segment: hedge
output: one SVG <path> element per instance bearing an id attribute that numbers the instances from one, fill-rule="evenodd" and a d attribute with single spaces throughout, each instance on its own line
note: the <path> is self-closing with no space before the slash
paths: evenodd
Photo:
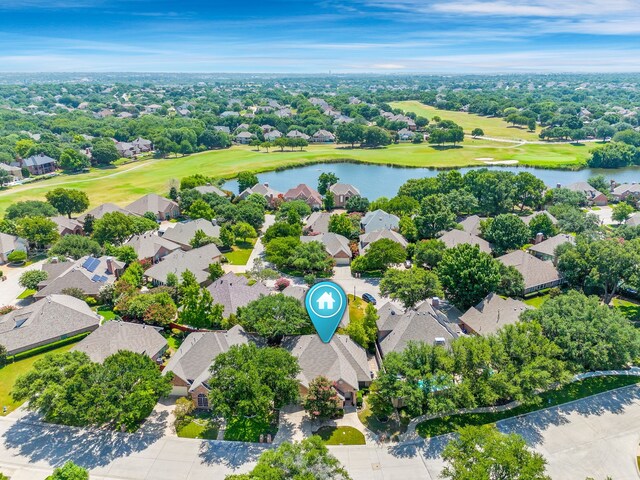
<path id="1" fill-rule="evenodd" d="M 44 345 L 7 357 L 7 363 L 12 363 L 21 360 L 65 346 L 79 341 L 89 335 L 92 332 L 85 332 L 80 334 L 60 340 Z"/>

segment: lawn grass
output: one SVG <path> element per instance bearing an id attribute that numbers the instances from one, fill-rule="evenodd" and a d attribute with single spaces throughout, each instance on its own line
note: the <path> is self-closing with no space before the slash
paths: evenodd
<path id="1" fill-rule="evenodd" d="M 348 294 L 349 316 L 350 320 L 360 320 L 365 316 L 366 303 L 359 297 L 355 297 L 351 294 Z"/>
<path id="2" fill-rule="evenodd" d="M 99 306 L 101 307 L 97 307 L 96 312 L 104 318 L 104 321 L 110 321 L 116 319 L 118 316 L 113 310 L 109 308 L 104 306 Z"/>
<path id="3" fill-rule="evenodd" d="M 29 371 L 37 360 L 50 353 L 60 353 L 65 352 L 71 349 L 73 345 L 70 344 L 48 352 L 37 355 L 12 363 L 0 368 L 0 415 L 6 415 L 20 406 L 23 402 L 14 402 L 10 396 L 10 392 L 18 376 Z M 5 405 L 8 411 L 4 412 Z"/>
<path id="4" fill-rule="evenodd" d="M 410 418 L 401 411 L 400 412 L 400 423 L 399 423 L 393 419 L 383 422 L 374 416 L 365 399 L 364 407 L 358 411 L 358 416 L 360 420 L 368 429 L 377 434 L 384 433 L 389 438 L 393 438 L 406 431 Z"/>
<path id="5" fill-rule="evenodd" d="M 640 305 L 636 303 L 618 298 L 613 298 L 613 306 L 628 319 L 633 322 L 640 322 Z"/>
<path id="6" fill-rule="evenodd" d="M 152 159 L 104 169 L 93 169 L 89 172 L 73 175 L 62 174 L 53 178 L 30 184 L 14 187 L 0 192 L 0 213 L 4 212 L 9 205 L 18 200 L 43 200 L 46 192 L 56 186 L 78 189 L 86 192 L 89 197 L 91 208 L 107 201 L 124 206 L 139 197 L 151 192 L 162 194 L 168 192 L 168 181 L 197 173 L 220 178 L 232 178 L 242 171 L 261 172 L 319 162 L 346 160 L 377 164 L 417 167 L 449 168 L 486 165 L 477 158 L 491 158 L 495 160 L 516 160 L 523 164 L 547 167 L 577 167 L 585 164 L 590 147 L 561 144 L 539 145 L 517 145 L 478 139 L 466 139 L 463 145 L 456 148 L 441 148 L 425 144 L 400 144 L 378 149 L 353 149 L 332 145 L 311 145 L 303 151 L 257 151 L 247 146 L 235 146 L 229 149 L 204 152 L 177 158 Z"/>
<path id="7" fill-rule="evenodd" d="M 524 299 L 524 303 L 535 308 L 539 308 L 549 299 L 549 295 L 547 294 L 543 294 L 545 295 L 538 295 L 534 296 Z"/>
<path id="8" fill-rule="evenodd" d="M 277 424 L 273 421 L 264 421 L 259 419 L 253 418 L 236 417 L 227 423 L 224 435 L 225 440 L 249 442 L 260 442 L 260 434 L 266 435 L 270 433 L 273 438 L 277 432 Z"/>
<path id="9" fill-rule="evenodd" d="M 16 298 L 20 300 L 25 299 L 33 295 L 38 290 L 32 289 L 26 289 Z"/>
<path id="10" fill-rule="evenodd" d="M 211 419 L 208 415 L 196 415 L 192 420 L 177 431 L 177 437 L 197 439 L 204 439 L 213 440 L 217 439 L 219 427 L 217 423 Z"/>
<path id="11" fill-rule="evenodd" d="M 232 251 L 224 254 L 227 259 L 231 265 L 246 265 L 257 240 L 258 239 L 250 239 L 249 241 L 243 242 L 238 242 L 232 247 Z"/>
<path id="12" fill-rule="evenodd" d="M 326 445 L 362 445 L 366 444 L 364 434 L 355 428 L 348 426 L 335 427 L 329 426 L 325 426 L 313 433 L 320 437 Z"/>
<path id="13" fill-rule="evenodd" d="M 454 415 L 435 419 L 419 423 L 416 428 L 417 433 L 424 438 L 441 435 L 455 431 L 460 427 L 469 426 L 475 426 L 493 423 L 498 421 L 576 400 L 600 393 L 640 382 L 640 378 L 633 376 L 609 376 L 588 378 L 584 380 L 566 385 L 557 390 L 548 391 L 538 395 L 539 402 L 522 405 L 508 411 L 493 413 L 469 414 Z"/>

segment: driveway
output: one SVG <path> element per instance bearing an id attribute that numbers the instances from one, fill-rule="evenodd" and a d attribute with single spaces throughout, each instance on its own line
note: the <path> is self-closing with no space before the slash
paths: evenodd
<path id="1" fill-rule="evenodd" d="M 602 225 L 610 225 L 618 223 L 612 220 L 612 206 L 602 206 L 595 210 L 591 209 L 586 212 L 591 213 L 596 215 L 599 219 Z"/>
<path id="2" fill-rule="evenodd" d="M 12 267 L 8 265 L 0 265 L 0 269 L 8 279 L 0 282 L 0 306 L 7 305 L 17 305 L 20 301 L 15 298 L 25 290 L 19 284 L 19 278 L 24 271 L 33 270 L 40 270 L 45 261 L 43 260 L 24 267 Z"/>
<path id="3" fill-rule="evenodd" d="M 92 480 L 110 479 L 153 480 L 163 479 L 182 480 L 209 478 L 224 478 L 225 474 L 245 472 L 252 468 L 265 446 L 232 442 L 194 440 L 163 436 L 169 416 L 160 412 L 135 435 L 41 424 L 29 416 L 20 418 L 0 417 L 0 470 L 14 479 L 43 479 L 54 467 L 70 460 L 92 469 Z M 501 431 L 520 433 L 533 448 L 544 455 L 548 461 L 548 471 L 553 480 L 583 480 L 589 476 L 602 480 L 608 475 L 617 480 L 638 480 L 638 475 L 635 461 L 640 439 L 640 386 L 632 386 L 497 423 Z M 374 442 L 361 446 L 330 447 L 331 452 L 344 464 L 354 480 L 385 479 L 437 479 L 443 465 L 439 455 L 451 436 L 444 436 L 401 444 L 379 446 Z"/>

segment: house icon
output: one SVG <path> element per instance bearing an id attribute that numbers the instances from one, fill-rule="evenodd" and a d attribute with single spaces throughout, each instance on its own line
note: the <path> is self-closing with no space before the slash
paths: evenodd
<path id="1" fill-rule="evenodd" d="M 331 293 L 325 291 L 317 300 L 317 305 L 320 310 L 333 310 L 335 301 Z"/>

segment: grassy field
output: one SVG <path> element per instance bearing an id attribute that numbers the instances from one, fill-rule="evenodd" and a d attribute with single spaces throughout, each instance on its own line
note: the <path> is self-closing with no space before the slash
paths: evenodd
<path id="1" fill-rule="evenodd" d="M 417 101 L 405 101 L 403 102 L 393 102 L 389 104 L 394 108 L 399 108 L 407 112 L 412 112 L 418 115 L 431 119 L 435 116 L 439 116 L 441 119 L 452 120 L 462 127 L 468 135 L 475 128 L 482 128 L 486 136 L 491 137 L 518 140 L 539 141 L 538 132 L 529 132 L 527 128 L 513 127 L 501 118 L 491 117 L 485 117 L 458 111 L 441 110 L 421 103 Z"/>
<path id="2" fill-rule="evenodd" d="M 67 345 L 60 348 L 13 363 L 0 368 L 0 409 L 0 415 L 6 415 L 21 405 L 21 403 L 14 402 L 10 396 L 10 392 L 18 376 L 29 371 L 37 360 L 49 353 L 60 353 L 65 352 L 71 349 L 73 345 Z M 8 411 L 4 412 L 3 409 L 6 405 Z"/>
<path id="3" fill-rule="evenodd" d="M 359 297 L 355 297 L 351 294 L 348 294 L 349 316 L 350 319 L 356 319 L 358 320 L 364 318 L 366 306 L 367 304 Z"/>
<path id="4" fill-rule="evenodd" d="M 559 389 L 539 394 L 539 402 L 520 406 L 504 412 L 477 414 L 468 414 L 448 416 L 419 423 L 416 428 L 417 433 L 425 438 L 444 434 L 452 432 L 463 426 L 474 426 L 494 423 L 500 420 L 524 414 L 587 397 L 593 395 L 640 382 L 640 378 L 632 376 L 591 377 L 582 381 L 569 384 Z"/>
<path id="5" fill-rule="evenodd" d="M 146 193 L 155 192 L 160 194 L 168 192 L 171 181 L 191 174 L 200 173 L 221 178 L 232 178 L 242 171 L 249 170 L 259 172 L 317 162 L 347 160 L 378 164 L 418 167 L 448 168 L 486 165 L 481 159 L 490 158 L 497 161 L 516 160 L 522 164 L 558 168 L 574 168 L 584 164 L 590 147 L 563 144 L 547 145 L 517 145 L 478 139 L 465 141 L 462 147 L 443 149 L 425 144 L 400 144 L 378 149 L 353 149 L 330 145 L 310 146 L 303 151 L 254 151 L 252 147 L 236 146 L 226 150 L 204 152 L 183 157 L 162 159 L 152 159 L 106 169 L 93 169 L 88 173 L 69 175 L 62 174 L 53 178 L 0 191 L 0 214 L 16 200 L 43 199 L 47 191 L 58 186 L 83 190 L 88 194 L 92 207 L 108 201 L 124 206 Z"/>
<path id="6" fill-rule="evenodd" d="M 219 427 L 218 424 L 206 415 L 199 416 L 195 416 L 192 421 L 185 425 L 179 430 L 177 432 L 178 437 L 197 439 L 206 439 L 213 440 L 217 439 Z"/>
<path id="7" fill-rule="evenodd" d="M 327 445 L 362 445 L 366 444 L 364 434 L 355 428 L 347 426 L 337 427 L 326 426 L 319 429 L 318 431 L 314 432 L 314 435 L 318 435 Z"/>

